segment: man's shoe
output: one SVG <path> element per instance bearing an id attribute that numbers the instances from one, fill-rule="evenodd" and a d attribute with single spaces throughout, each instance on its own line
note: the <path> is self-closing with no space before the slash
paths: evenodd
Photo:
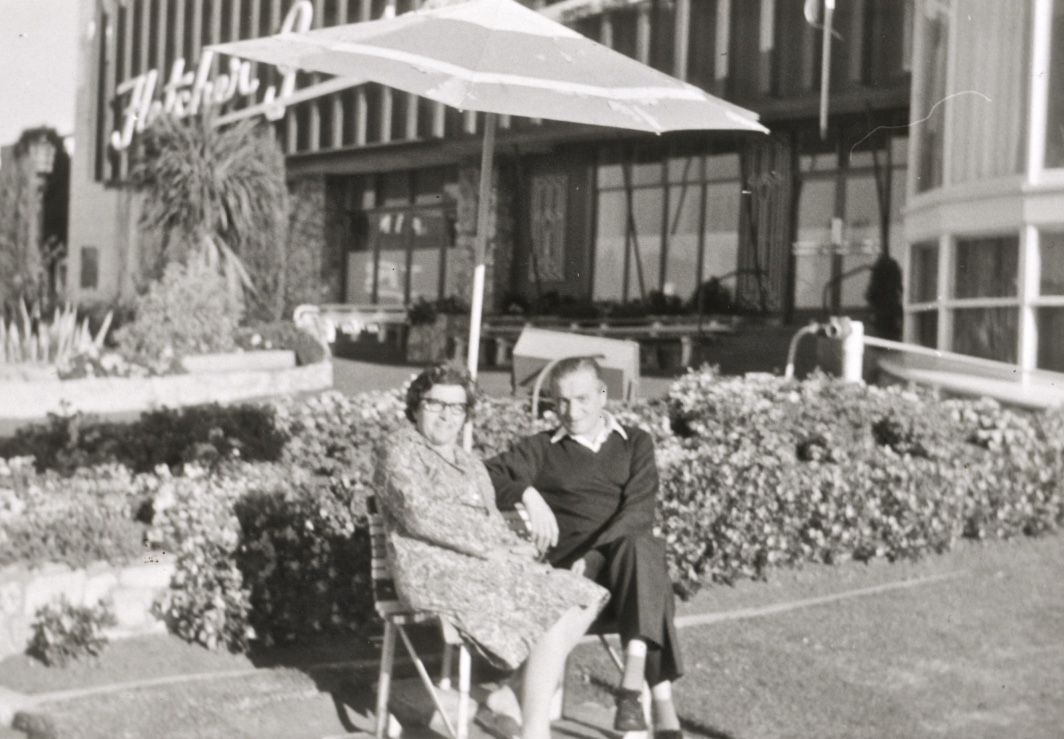
<path id="1" fill-rule="evenodd" d="M 654 730 L 654 739 L 685 739 L 682 730 L 677 729 L 671 730 Z"/>
<path id="2" fill-rule="evenodd" d="M 473 721 L 489 734 L 497 739 L 519 739 L 521 732 L 521 725 L 517 720 L 510 716 L 495 713 L 486 709 L 478 712 Z"/>
<path id="3" fill-rule="evenodd" d="M 615 698 L 616 709 L 614 721 L 614 730 L 623 732 L 640 731 L 646 731 L 648 727 L 640 700 L 641 696 L 641 690 L 630 690 L 621 688 L 616 691 Z"/>

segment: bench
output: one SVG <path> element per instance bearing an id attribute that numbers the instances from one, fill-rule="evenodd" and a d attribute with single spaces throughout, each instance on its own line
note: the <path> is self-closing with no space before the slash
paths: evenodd
<path id="1" fill-rule="evenodd" d="M 693 353 L 693 342 L 695 338 L 702 338 L 734 332 L 734 327 L 731 322 L 710 318 L 700 323 L 685 315 L 679 320 L 671 320 L 664 317 L 600 320 L 534 319 L 503 317 L 486 317 L 482 330 L 482 338 L 495 340 L 494 360 L 496 366 L 508 363 L 515 343 L 525 327 L 552 329 L 598 337 L 634 340 L 641 344 L 656 342 L 678 341 L 680 345 L 680 366 L 689 366 Z"/>

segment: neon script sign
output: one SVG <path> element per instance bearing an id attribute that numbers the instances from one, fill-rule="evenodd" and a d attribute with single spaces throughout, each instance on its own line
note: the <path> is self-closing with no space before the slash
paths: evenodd
<path id="1" fill-rule="evenodd" d="M 130 95 L 123 114 L 121 127 L 111 133 L 110 146 L 117 151 L 124 151 L 132 142 L 134 135 L 141 132 L 160 115 L 166 114 L 181 118 L 193 115 L 206 107 L 223 105 L 237 96 L 250 96 L 259 92 L 260 80 L 252 78 L 251 63 L 233 58 L 229 59 L 227 72 L 211 77 L 215 53 L 206 49 L 200 56 L 194 69 L 186 70 L 184 58 L 177 58 L 172 65 L 169 77 L 161 89 L 161 98 L 156 92 L 160 76 L 158 70 L 151 69 L 120 84 L 115 92 L 118 98 Z M 266 117 L 277 121 L 284 113 L 286 101 L 295 94 L 296 74 L 294 70 L 285 70 L 279 86 L 271 85 L 265 88 L 259 104 L 265 106 Z M 280 33 L 309 31 L 313 15 L 313 8 L 309 0 L 299 0 L 287 13 L 281 25 Z"/>

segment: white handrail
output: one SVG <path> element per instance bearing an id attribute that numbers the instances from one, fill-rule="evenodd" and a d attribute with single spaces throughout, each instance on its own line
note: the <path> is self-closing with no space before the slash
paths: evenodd
<path id="1" fill-rule="evenodd" d="M 1021 367 L 1016 364 L 981 358 L 949 351 L 938 350 L 919 345 L 868 336 L 864 336 L 863 340 L 865 345 L 917 355 L 949 360 L 1019 376 L 1021 380 L 1033 374 L 1044 372 Z"/>

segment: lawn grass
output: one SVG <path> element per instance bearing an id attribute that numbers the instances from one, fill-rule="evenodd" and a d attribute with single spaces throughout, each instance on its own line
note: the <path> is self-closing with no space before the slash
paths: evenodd
<path id="1" fill-rule="evenodd" d="M 676 685 L 677 703 L 692 735 L 741 739 L 767 737 L 1059 737 L 1064 723 L 1064 648 L 1064 536 L 962 545 L 955 552 L 914 562 L 847 563 L 771 573 L 771 581 L 712 587 L 679 608 L 681 619 L 708 613 L 724 619 L 681 631 L 688 674 Z M 372 703 L 373 670 L 358 674 L 346 669 L 308 669 L 311 664 L 365 658 L 374 663 L 377 646 L 364 640 L 328 640 L 313 646 L 244 656 L 210 652 L 160 635 L 110 644 L 98 663 L 51 670 L 18 656 L 0 662 L 0 686 L 35 693 L 211 671 L 215 678 L 106 693 L 39 706 L 62 737 L 167 736 L 268 737 L 318 736 L 344 732 L 343 711 L 365 711 Z M 584 645 L 574 655 L 569 669 L 570 707 L 590 699 L 606 706 L 616 673 L 597 646 Z M 877 585 L 957 573 L 953 578 L 751 618 L 749 609 L 842 594 Z"/>
<path id="2" fill-rule="evenodd" d="M 773 591 L 796 599 L 867 584 L 889 574 L 914 577 L 964 569 L 962 577 L 765 616 L 692 627 L 681 633 L 688 673 L 675 687 L 681 715 L 695 732 L 718 737 L 1061 737 L 1064 729 L 1064 608 L 1064 536 L 964 546 L 946 556 L 886 567 L 849 564 L 833 570 L 838 577 L 825 578 L 823 568 L 785 574 L 773 585 L 746 584 L 733 590 L 714 589 L 698 598 L 703 607 L 714 599 L 731 606 L 736 599 L 768 602 Z M 616 671 L 597 650 L 587 645 L 571 660 L 571 700 L 606 700 L 606 688 L 616 681 Z"/>

